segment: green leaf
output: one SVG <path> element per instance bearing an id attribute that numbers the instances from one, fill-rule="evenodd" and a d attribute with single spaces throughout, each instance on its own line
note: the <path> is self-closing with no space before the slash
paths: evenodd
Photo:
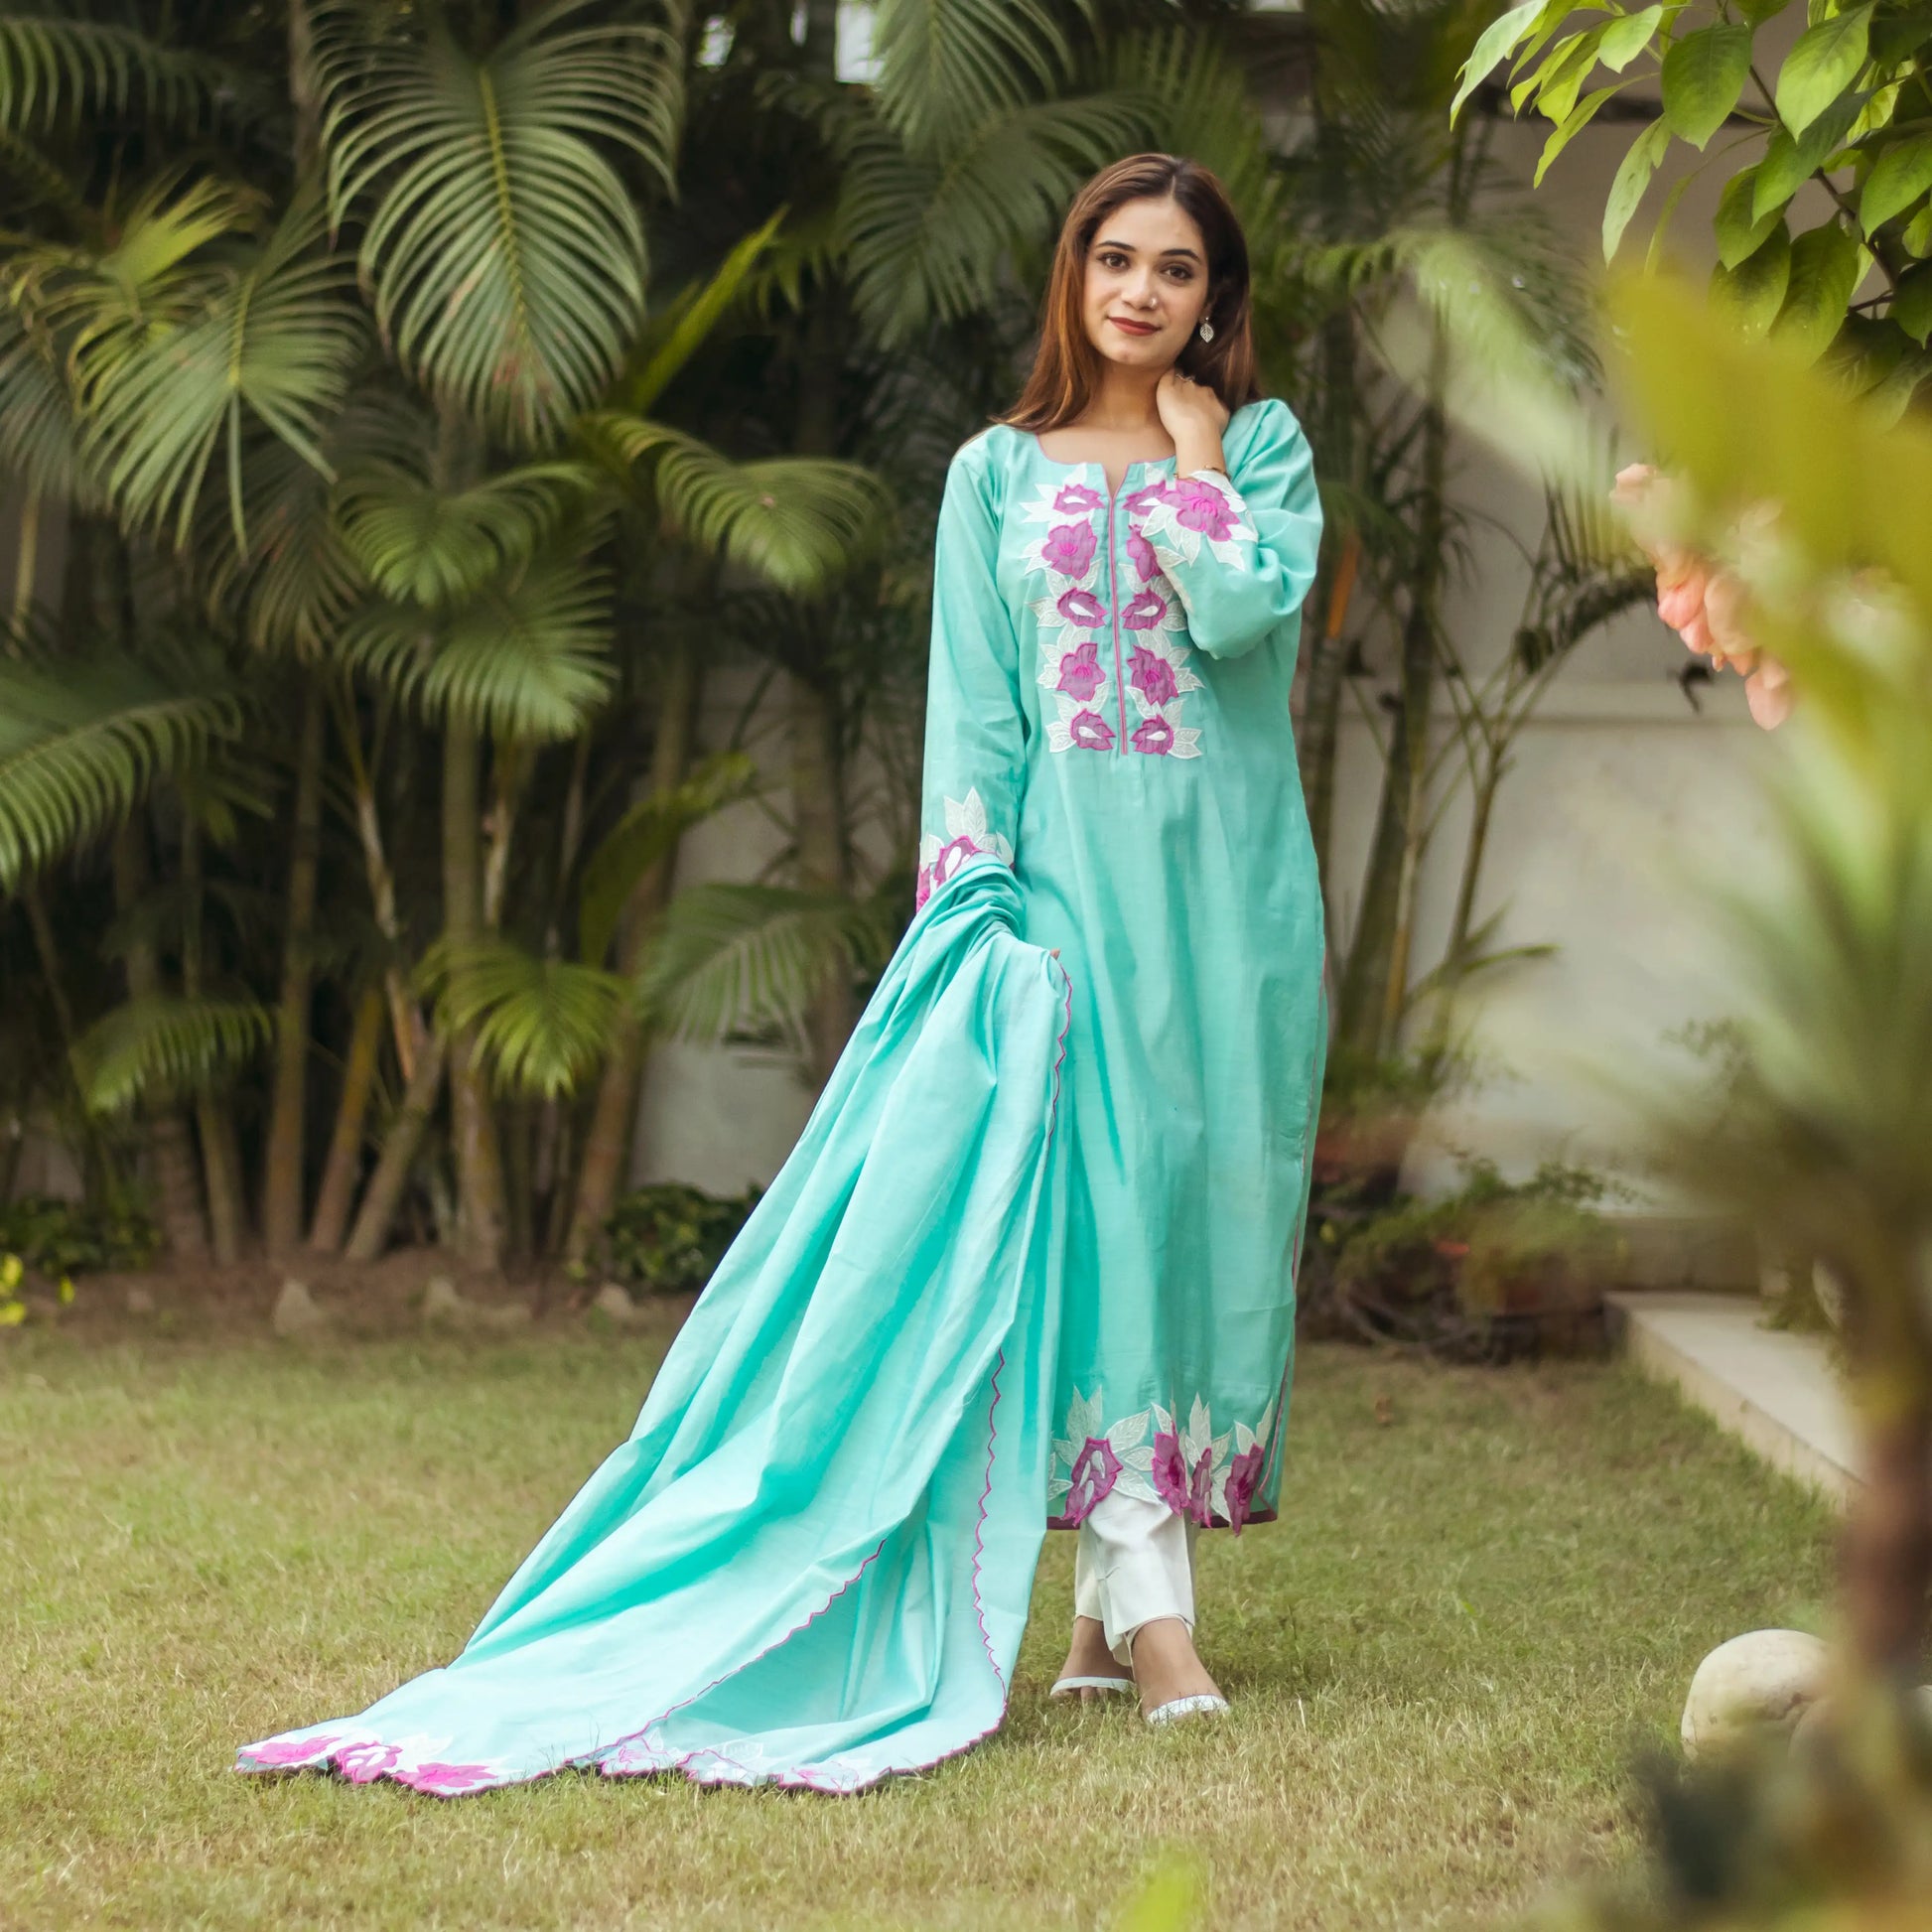
<path id="1" fill-rule="evenodd" d="M 1755 219 L 1783 208 L 1800 187 L 1820 172 L 1860 113 L 1861 99 L 1854 93 L 1835 102 L 1797 139 L 1781 126 L 1773 131 L 1757 171 L 1752 212 Z"/>
<path id="2" fill-rule="evenodd" d="M 1595 91 L 1574 107 L 1564 120 L 1551 134 L 1545 146 L 1534 175 L 1534 186 L 1540 186 L 1548 168 L 1581 129 L 1587 125 L 1605 101 L 1620 91 L 1624 83 L 1618 82 Z"/>
<path id="3" fill-rule="evenodd" d="M 1888 312 L 1891 320 L 1912 340 L 1923 346 L 1932 333 L 1932 262 L 1912 269 L 1901 279 Z"/>
<path id="4" fill-rule="evenodd" d="M 1817 357 L 1830 345 L 1845 322 L 1847 309 L 1864 268 L 1865 256 L 1855 234 L 1836 219 L 1800 235 L 1792 242 L 1789 284 L 1774 332 L 1806 356 Z"/>
<path id="5" fill-rule="evenodd" d="M 1776 208 L 1758 217 L 1753 205 L 1757 168 L 1752 166 L 1731 177 L 1722 193 L 1714 223 L 1721 264 L 1728 271 L 1756 251 L 1778 223 L 1780 214 Z"/>
<path id="6" fill-rule="evenodd" d="M 183 51 L 119 25 L 44 16 L 40 18 L 0 18 L 0 128 L 10 131 L 43 130 L 91 116 L 122 115 L 138 104 L 158 121 L 178 123 L 214 119 L 224 104 L 249 91 L 247 79 L 236 69 L 200 54 Z"/>
<path id="7" fill-rule="evenodd" d="M 119 1113 L 145 1097 L 167 1099 L 214 1088 L 242 1069 L 264 1049 L 275 1032 L 273 1015 L 254 1000 L 151 994 L 130 1001 L 102 1016 L 74 1044 L 72 1056 L 76 1077 L 90 1112 Z"/>
<path id="8" fill-rule="evenodd" d="M 212 742 L 236 738 L 243 724 L 237 703 L 223 691 L 187 691 L 163 683 L 152 671 L 123 658 L 69 658 L 45 666 L 0 657 L 0 889 L 15 890 L 21 882 L 118 824 L 136 807 L 157 777 L 178 775 L 202 761 Z"/>
<path id="9" fill-rule="evenodd" d="M 1911 219 L 1902 234 L 1903 245 L 1916 257 L 1922 259 L 1932 254 L 1932 206 L 1927 207 Z"/>
<path id="10" fill-rule="evenodd" d="M 1619 166 L 1606 202 L 1602 225 L 1602 243 L 1605 260 L 1613 259 L 1625 229 L 1669 144 L 1669 130 L 1661 119 L 1641 131 Z"/>
<path id="11" fill-rule="evenodd" d="M 313 17 L 332 208 L 338 220 L 365 208 L 359 263 L 384 338 L 400 363 L 441 401 L 452 403 L 505 441 L 527 449 L 550 442 L 616 378 L 644 315 L 645 245 L 639 203 L 612 155 L 624 151 L 669 185 L 681 116 L 681 51 L 663 31 L 638 24 L 573 25 L 583 0 L 537 7 L 482 61 L 474 58 L 428 8 L 372 14 L 356 0 L 314 0 Z"/>
<path id="12" fill-rule="evenodd" d="M 580 952 L 585 961 L 601 966 L 617 933 L 623 908 L 642 874 L 672 853 L 685 829 L 751 793 L 757 782 L 756 764 L 746 754 L 727 752 L 708 757 L 685 781 L 668 792 L 646 796 L 628 810 L 590 857 L 583 871 L 579 915 Z"/>
<path id="13" fill-rule="evenodd" d="M 1519 84 L 1512 97 L 1535 92 L 1538 111 L 1557 124 L 1566 120 L 1574 108 L 1583 84 L 1594 67 L 1596 47 L 1602 31 L 1600 26 L 1568 38 L 1535 79 Z"/>
<path id="14" fill-rule="evenodd" d="M 1863 232 L 1868 236 L 1877 226 L 1899 214 L 1932 186 L 1932 131 L 1886 145 L 1864 182 L 1860 205 L 1860 220 Z"/>
<path id="15" fill-rule="evenodd" d="M 444 938 L 431 947 L 417 976 L 420 987 L 435 1000 L 442 1030 L 466 1033 L 493 1088 L 506 1095 L 554 1098 L 573 1091 L 603 1064 L 631 994 L 621 977 L 582 963 L 536 957 L 505 937 L 492 936 L 460 944 Z"/>
<path id="16" fill-rule="evenodd" d="M 1781 215 L 1772 217 L 1771 229 L 1757 248 L 1733 267 L 1721 266 L 1713 273 L 1713 298 L 1725 309 L 1736 327 L 1748 340 L 1765 336 L 1782 307 L 1790 280 L 1792 248 L 1789 235 Z"/>
<path id="17" fill-rule="evenodd" d="M 464 491 L 443 491 L 401 471 L 377 470 L 345 481 L 339 495 L 339 523 L 346 550 L 384 597 L 431 608 L 477 594 L 489 580 L 528 560 L 601 482 L 598 473 L 581 464 L 530 464 L 495 475 Z"/>
<path id="18" fill-rule="evenodd" d="M 776 458 L 737 465 L 687 432 L 619 412 L 602 411 L 585 418 L 582 427 L 591 444 L 615 468 L 648 484 L 668 528 L 698 550 L 721 555 L 756 571 L 775 586 L 801 594 L 820 591 L 841 576 L 883 528 L 889 507 L 884 487 L 872 474 L 854 465 L 822 459 Z"/>
<path id="19" fill-rule="evenodd" d="M 1545 9 L 1545 0 L 1527 0 L 1502 15 L 1482 33 L 1460 70 L 1461 80 L 1451 103 L 1450 118 L 1452 124 L 1469 95 L 1505 58 L 1516 44 L 1530 32 L 1538 17 Z"/>
<path id="20" fill-rule="evenodd" d="M 1760 25 L 1781 13 L 1788 4 L 1790 0 L 1733 0 L 1734 11 L 1753 27 Z"/>
<path id="21" fill-rule="evenodd" d="M 1649 46 L 1659 27 L 1664 11 L 1662 4 L 1653 4 L 1604 26 L 1598 48 L 1598 59 L 1605 68 L 1620 72 Z"/>
<path id="22" fill-rule="evenodd" d="M 1801 36 L 1781 67 L 1775 89 L 1775 102 L 1780 118 L 1794 135 L 1803 133 L 1831 102 L 1851 86 L 1864 64 L 1872 5 L 1868 2 L 1816 24 Z"/>
<path id="23" fill-rule="evenodd" d="M 1699 29 L 1670 44 L 1662 62 L 1662 98 L 1665 123 L 1681 138 L 1701 150 L 1736 106 L 1749 71 L 1752 35 L 1747 27 L 1722 24 Z"/>

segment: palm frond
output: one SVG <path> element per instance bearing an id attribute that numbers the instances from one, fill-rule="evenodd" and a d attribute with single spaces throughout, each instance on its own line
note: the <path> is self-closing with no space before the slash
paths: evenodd
<path id="1" fill-rule="evenodd" d="M 238 261 L 202 256 L 204 244 L 231 233 L 237 209 L 232 197 L 202 183 L 153 208 L 65 300 L 69 313 L 86 312 L 74 352 L 85 454 L 111 499 L 132 524 L 159 528 L 173 521 L 175 542 L 185 545 L 210 469 L 221 461 L 236 547 L 246 553 L 242 452 L 248 429 L 260 425 L 326 476 L 329 467 L 320 447 L 328 422 L 342 403 L 367 338 L 342 262 L 317 250 L 324 224 L 318 198 L 301 194 L 273 232 Z"/>
<path id="2" fill-rule="evenodd" d="M 127 1002 L 97 1020 L 73 1045 L 75 1075 L 88 1108 L 95 1113 L 119 1113 L 145 1098 L 163 1099 L 211 1089 L 233 1076 L 264 1050 L 274 1033 L 273 1015 L 255 1000 L 152 994 Z"/>
<path id="3" fill-rule="evenodd" d="M 1166 152 L 1183 154 L 1211 169 L 1222 183 L 1247 234 L 1255 239 L 1264 236 L 1278 216 L 1281 189 L 1270 142 L 1246 74 L 1216 38 L 1179 23 L 1158 31 L 1119 37 L 1107 66 L 1108 85 L 1124 98 L 1140 95 L 1152 145 Z"/>
<path id="4" fill-rule="evenodd" d="M 874 43 L 879 62 L 877 96 L 885 121 L 914 154 L 934 155 L 951 148 L 989 122 L 1055 88 L 1070 67 L 1072 49 L 1055 11 L 1040 0 L 887 0 L 879 11 Z"/>
<path id="5" fill-rule="evenodd" d="M 85 506 L 89 497 L 80 454 L 78 429 L 55 334 L 6 297 L 12 292 L 0 278 L 0 466 L 33 494 Z"/>
<path id="6" fill-rule="evenodd" d="M 852 464 L 822 459 L 780 458 L 736 464 L 694 436 L 637 416 L 604 410 L 584 419 L 583 430 L 595 448 L 620 469 L 642 468 L 666 524 L 685 542 L 743 565 L 795 595 L 820 591 L 840 576 L 879 535 L 890 504 L 883 486 L 872 474 Z"/>
<path id="7" fill-rule="evenodd" d="M 444 939 L 432 947 L 418 976 L 419 984 L 437 1003 L 440 1024 L 448 1031 L 469 1032 L 476 1054 L 495 1089 L 506 1094 L 552 1098 L 572 1092 L 603 1063 L 631 993 L 622 977 L 585 964 L 537 957 L 506 938 L 492 937 L 458 945 Z"/>
<path id="8" fill-rule="evenodd" d="M 137 105 L 157 120 L 176 123 L 212 118 L 250 90 L 237 70 L 201 53 L 169 47 L 128 27 L 52 15 L 16 16 L 0 19 L 0 129 L 27 131 L 79 122 L 84 115 L 121 115 Z"/>
<path id="9" fill-rule="evenodd" d="M 613 401 L 631 413 L 645 414 L 725 316 L 755 282 L 755 274 L 776 240 L 786 210 L 779 209 L 758 229 L 740 239 L 710 278 L 682 289 L 670 303 L 649 315 Z"/>
<path id="10" fill-rule="evenodd" d="M 801 1036 L 807 1006 L 821 987 L 840 974 L 851 974 L 858 959 L 876 954 L 890 920 L 882 902 L 771 886 L 713 884 L 685 889 L 669 904 L 637 980 L 638 997 L 647 1019 L 667 1032 L 691 1040 L 717 1042 L 735 1034 L 779 1032 L 794 1040 Z"/>
<path id="11" fill-rule="evenodd" d="M 181 772 L 204 758 L 211 742 L 239 735 L 240 707 L 225 691 L 173 688 L 125 658 L 97 657 L 63 663 L 58 672 L 30 663 L 0 660 L 0 886 L 8 889 L 97 836 L 131 812 L 157 776 Z"/>
<path id="12" fill-rule="evenodd" d="M 585 0 L 567 0 L 538 11 L 485 60 L 473 60 L 441 26 L 422 36 L 354 0 L 328 0 L 315 11 L 315 44 L 332 205 L 339 221 L 358 203 L 370 204 L 359 263 L 386 343 L 424 386 L 518 446 L 543 445 L 610 386 L 643 315 L 645 246 L 636 201 L 604 150 L 632 152 L 670 188 L 681 113 L 681 69 L 674 39 L 646 26 L 568 27 Z"/>
<path id="13" fill-rule="evenodd" d="M 348 551 L 383 597 L 432 607 L 461 600 L 529 559 L 553 535 L 598 483 L 597 474 L 584 465 L 545 462 L 495 474 L 465 490 L 445 491 L 402 470 L 372 471 L 345 480 L 338 498 L 342 532 Z"/>
<path id="14" fill-rule="evenodd" d="M 341 640 L 344 660 L 375 681 L 389 685 L 431 717 L 460 716 L 500 737 L 529 742 L 554 742 L 573 737 L 604 702 L 614 679 L 609 653 L 612 630 L 612 602 L 609 575 L 574 551 L 543 556 L 451 611 L 435 614 L 397 605 L 377 606 L 354 619 Z"/>
<path id="15" fill-rule="evenodd" d="M 910 154 L 883 124 L 876 123 L 847 142 L 839 220 L 840 242 L 851 266 L 856 304 L 884 343 L 897 347 L 929 323 L 956 321 L 996 301 L 1015 249 L 1038 245 L 1055 232 L 1068 198 L 1095 169 L 1146 140 L 1146 101 L 1134 95 L 1110 95 L 1025 104 L 987 123 L 942 163 Z"/>
<path id="16" fill-rule="evenodd" d="M 580 955 L 591 963 L 603 962 L 615 937 L 622 909 L 640 876 L 668 855 L 685 829 L 749 794 L 758 779 L 754 760 L 745 753 L 727 752 L 708 757 L 681 785 L 641 799 L 622 816 L 585 864 L 580 892 Z"/>
<path id="17" fill-rule="evenodd" d="M 243 440 L 242 473 L 250 522 L 248 551 L 236 548 L 225 501 L 205 491 L 191 550 L 213 605 L 233 613 L 242 635 L 259 650 L 286 650 L 313 659 L 333 644 L 356 604 L 368 594 L 369 578 L 343 538 L 331 477 L 267 432 L 258 430 Z M 346 481 L 369 471 L 402 469 L 418 456 L 430 437 L 428 427 L 403 396 L 379 384 L 359 385 L 327 428 L 320 447 L 329 471 Z"/>

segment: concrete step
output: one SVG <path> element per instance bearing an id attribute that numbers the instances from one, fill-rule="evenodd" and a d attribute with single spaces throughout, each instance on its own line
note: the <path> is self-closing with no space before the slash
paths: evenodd
<path id="1" fill-rule="evenodd" d="M 1762 1302 L 1754 1296 L 1684 1292 L 1626 1292 L 1609 1296 L 1611 1325 L 1629 1356 L 1653 1376 L 1671 1383 L 1771 1463 L 1843 1504 L 1859 1481 L 1855 1421 L 1825 1336 L 1767 1328 Z"/>

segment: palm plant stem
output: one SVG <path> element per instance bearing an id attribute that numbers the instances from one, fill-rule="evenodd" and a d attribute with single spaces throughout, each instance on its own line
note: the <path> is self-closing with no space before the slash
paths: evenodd
<path id="1" fill-rule="evenodd" d="M 383 1252 L 443 1084 L 449 1045 L 445 1035 L 432 1034 L 419 1057 L 396 1117 L 391 1124 L 344 1252 L 348 1261 L 371 1263 Z"/>
<path id="2" fill-rule="evenodd" d="M 641 1086 L 646 1037 L 637 1016 L 626 1012 L 614 1034 L 587 1133 L 565 1249 L 568 1260 L 587 1260 L 615 1205 L 628 1160 Z M 662 682 L 650 779 L 652 792 L 665 797 L 684 780 L 690 765 L 702 689 L 702 671 L 691 644 L 680 639 L 672 647 Z M 677 856 L 675 840 L 662 858 L 640 875 L 626 901 L 619 928 L 618 969 L 628 980 L 637 977 L 654 920 L 669 897 Z"/>
<path id="3" fill-rule="evenodd" d="M 231 1268 L 240 1258 L 245 1236 L 238 1143 L 234 1134 L 231 1108 L 205 1085 L 195 1095 L 194 1108 L 200 1143 L 213 1257 L 218 1265 Z M 203 969 L 204 844 L 201 824 L 192 808 L 185 814 L 180 853 L 184 898 L 181 966 L 183 993 L 190 1002 L 199 999 L 205 990 Z"/>
<path id="4" fill-rule="evenodd" d="M 343 1080 L 308 1243 L 312 1252 L 332 1255 L 341 1249 L 349 1218 L 360 1162 L 367 1112 L 379 1061 L 385 1018 L 385 998 L 381 985 L 367 986 L 357 1003 L 344 1065 Z"/>
<path id="5" fill-rule="evenodd" d="M 208 1253 L 208 1238 L 193 1137 L 177 1101 L 158 1098 L 146 1106 L 147 1137 L 155 1183 L 157 1215 L 165 1244 L 177 1263 L 206 1263 Z M 146 828 L 140 816 L 131 816 L 118 828 L 113 845 L 113 875 L 117 908 L 124 916 L 133 910 L 143 893 L 147 879 Z M 137 933 L 129 939 L 123 961 L 128 996 L 136 1000 L 153 998 L 162 987 L 159 962 L 153 940 Z"/>
<path id="6" fill-rule="evenodd" d="M 23 630 L 29 621 L 35 597 L 42 516 L 42 499 L 39 491 L 29 491 L 22 506 L 17 525 L 17 554 L 13 621 L 16 632 Z"/>
<path id="7" fill-rule="evenodd" d="M 503 1247 L 503 1181 L 500 1145 L 483 1073 L 475 1057 L 473 1029 L 456 1029 L 450 1040 L 449 1061 L 459 1196 L 457 1245 L 468 1265 L 491 1272 L 500 1266 Z M 443 834 L 444 932 L 456 950 L 480 937 L 483 923 L 483 854 L 481 810 L 482 733 L 474 720 L 453 713 L 446 723 L 444 743 Z"/>
<path id="8" fill-rule="evenodd" d="M 315 680 L 307 679 L 296 765 L 291 856 L 269 1126 L 266 1145 L 262 1218 L 264 1241 L 271 1257 L 294 1252 L 301 1240 L 304 1202 L 306 1076 L 310 1045 L 311 964 L 317 897 L 326 733 L 325 706 Z"/>

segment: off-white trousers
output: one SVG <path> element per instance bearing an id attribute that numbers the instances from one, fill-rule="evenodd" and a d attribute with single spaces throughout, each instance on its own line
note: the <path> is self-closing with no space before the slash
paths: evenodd
<path id="1" fill-rule="evenodd" d="M 1195 1617 L 1192 1560 L 1197 1524 L 1165 1504 L 1113 1491 L 1101 1499 L 1078 1527 L 1074 1574 L 1075 1614 L 1101 1621 L 1108 1647 L 1118 1663 L 1131 1667 L 1132 1634 L 1143 1624 L 1164 1617 L 1179 1617 L 1192 1633 Z"/>

